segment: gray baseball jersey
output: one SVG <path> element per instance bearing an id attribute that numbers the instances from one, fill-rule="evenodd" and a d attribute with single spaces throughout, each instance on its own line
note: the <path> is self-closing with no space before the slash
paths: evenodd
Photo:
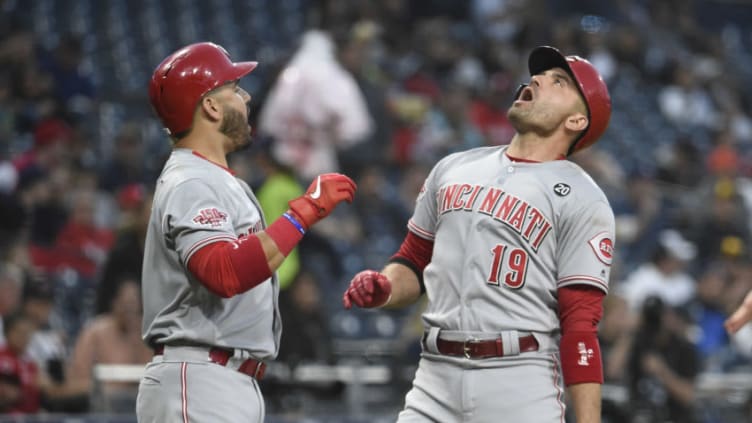
<path id="1" fill-rule="evenodd" d="M 185 149 L 175 149 L 164 167 L 157 184 L 146 240 L 143 270 L 143 338 L 148 342 L 172 343 L 183 342 L 242 349 L 259 359 L 275 358 L 278 351 L 281 329 L 281 322 L 277 304 L 279 289 L 276 276 L 246 292 L 231 298 L 222 298 L 212 293 L 186 269 L 187 264 L 195 250 L 214 242 L 233 241 L 266 228 L 262 211 L 248 185 L 223 168 Z"/>
<path id="2" fill-rule="evenodd" d="M 424 283 L 429 301 L 422 318 L 427 330 L 426 346 L 413 383 L 398 421 L 402 423 L 460 421 L 471 423 L 506 421 L 564 422 L 565 407 L 558 354 L 559 323 L 557 293 L 559 287 L 577 284 L 591 285 L 606 292 L 613 249 L 614 218 L 606 197 L 588 175 L 574 163 L 563 160 L 539 163 L 511 161 L 505 154 L 506 147 L 484 147 L 447 156 L 432 169 L 416 202 L 416 209 L 407 226 L 416 235 L 434 242 L 432 259 L 424 271 Z M 486 359 L 468 359 L 437 354 L 430 346 L 431 335 L 457 340 L 503 338 L 517 342 L 517 333 L 530 332 L 539 342 L 539 351 Z"/>
<path id="3" fill-rule="evenodd" d="M 537 163 L 513 162 L 505 155 L 506 147 L 485 147 L 450 155 L 438 163 L 430 173 L 417 200 L 415 212 L 408 224 L 409 229 L 420 237 L 434 241 L 433 257 L 424 272 L 426 292 L 430 302 L 423 316 L 425 325 L 448 330 L 494 333 L 503 329 L 555 334 L 560 330 L 557 309 L 557 288 L 575 284 L 590 285 L 607 292 L 614 237 L 614 217 L 605 195 L 589 176 L 576 164 L 565 160 Z"/>

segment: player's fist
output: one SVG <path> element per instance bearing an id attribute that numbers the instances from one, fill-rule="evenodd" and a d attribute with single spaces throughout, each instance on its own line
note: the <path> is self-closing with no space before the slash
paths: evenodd
<path id="1" fill-rule="evenodd" d="M 317 222 L 330 214 L 337 204 L 343 201 L 352 202 L 356 188 L 356 184 L 348 177 L 342 174 L 336 173 L 326 173 L 318 176 L 311 184 L 304 195 L 288 202 L 290 209 L 296 216 L 300 222 L 307 229 Z"/>
<path id="2" fill-rule="evenodd" d="M 389 280 L 384 274 L 371 270 L 364 270 L 355 275 L 350 284 L 343 297 L 343 304 L 346 309 L 350 309 L 353 303 L 362 308 L 370 308 L 382 306 L 387 303 L 390 297 L 392 288 Z"/>

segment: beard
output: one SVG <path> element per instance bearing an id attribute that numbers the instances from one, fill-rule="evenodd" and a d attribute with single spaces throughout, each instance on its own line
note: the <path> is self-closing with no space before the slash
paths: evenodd
<path id="1" fill-rule="evenodd" d="M 510 123 L 515 129 L 518 133 L 523 131 L 527 127 L 525 120 L 527 113 L 519 108 L 513 106 L 508 109 L 507 113 L 507 117 Z"/>
<path id="2" fill-rule="evenodd" d="M 507 117 L 510 123 L 517 133 L 521 134 L 530 133 L 535 133 L 541 136 L 547 136 L 554 132 L 559 123 L 553 121 L 551 116 L 545 109 L 541 110 L 536 110 L 530 107 L 524 108 L 511 106 L 507 112 Z"/>
<path id="3" fill-rule="evenodd" d="M 231 151 L 237 151 L 250 145 L 251 139 L 250 128 L 247 120 L 242 113 L 235 109 L 225 106 L 224 109 L 224 116 L 219 131 L 230 139 L 232 148 Z"/>

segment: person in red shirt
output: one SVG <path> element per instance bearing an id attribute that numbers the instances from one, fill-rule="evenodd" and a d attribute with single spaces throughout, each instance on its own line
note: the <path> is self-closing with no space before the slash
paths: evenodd
<path id="1" fill-rule="evenodd" d="M 32 360 L 22 356 L 36 328 L 34 321 L 23 315 L 17 314 L 9 317 L 4 323 L 4 330 L 7 344 L 0 348 L 0 413 L 34 413 L 40 410 L 39 370 Z"/>

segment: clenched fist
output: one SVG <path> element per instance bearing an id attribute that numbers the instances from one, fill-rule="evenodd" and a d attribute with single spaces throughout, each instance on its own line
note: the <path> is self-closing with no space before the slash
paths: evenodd
<path id="1" fill-rule="evenodd" d="M 387 303 L 390 297 L 392 288 L 390 282 L 386 276 L 381 273 L 371 270 L 364 270 L 355 275 L 350 284 L 343 297 L 343 304 L 346 309 L 350 309 L 353 303 L 362 308 L 370 308 L 382 306 Z"/>
<path id="2" fill-rule="evenodd" d="M 304 195 L 289 201 L 288 205 L 295 216 L 306 229 L 308 229 L 317 222 L 330 214 L 337 204 L 343 201 L 352 202 L 356 188 L 356 184 L 348 177 L 342 174 L 336 173 L 326 173 L 318 176 L 311 184 Z"/>

